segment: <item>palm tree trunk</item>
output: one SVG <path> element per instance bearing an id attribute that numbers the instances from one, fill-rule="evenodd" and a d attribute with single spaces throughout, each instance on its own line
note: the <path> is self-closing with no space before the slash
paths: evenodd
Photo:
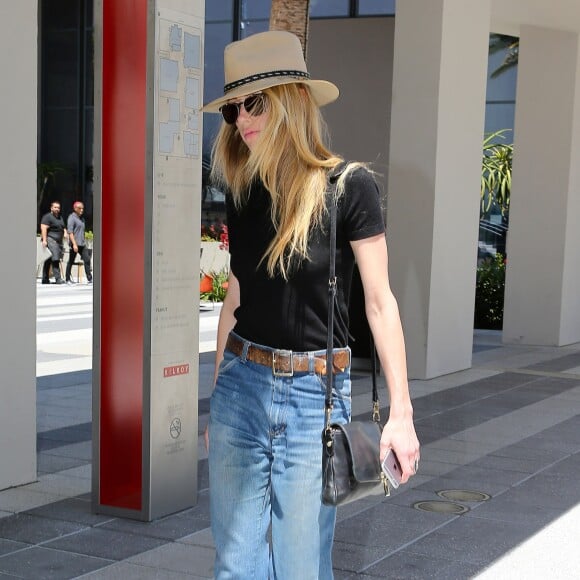
<path id="1" fill-rule="evenodd" d="M 270 30 L 285 30 L 293 33 L 297 35 L 301 42 L 305 58 L 307 53 L 308 28 L 309 20 L 309 0 L 272 0 L 269 26 Z"/>

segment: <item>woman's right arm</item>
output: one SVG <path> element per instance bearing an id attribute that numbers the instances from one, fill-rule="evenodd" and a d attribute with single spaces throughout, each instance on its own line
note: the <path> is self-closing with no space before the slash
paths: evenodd
<path id="1" fill-rule="evenodd" d="M 236 322 L 234 313 L 240 304 L 240 294 L 239 283 L 234 274 L 230 271 L 228 282 L 228 288 L 221 310 L 218 324 L 216 353 L 214 375 L 214 386 L 217 379 L 219 365 L 223 358 L 227 338 L 230 332 L 233 328 Z"/>

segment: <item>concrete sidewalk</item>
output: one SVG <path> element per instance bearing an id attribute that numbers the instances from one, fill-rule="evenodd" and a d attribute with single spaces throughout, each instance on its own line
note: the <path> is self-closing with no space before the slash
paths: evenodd
<path id="1" fill-rule="evenodd" d="M 374 497 L 340 508 L 334 552 L 335 578 L 439 578 L 443 579 L 580 578 L 580 553 L 576 547 L 580 533 L 580 344 L 562 348 L 502 346 L 499 333 L 479 331 L 475 334 L 473 368 L 428 381 L 411 382 L 417 430 L 423 447 L 419 475 L 388 498 Z M 38 286 L 38 482 L 0 492 L 0 578 L 55 579 L 184 579 L 212 577 L 213 546 L 209 529 L 207 460 L 202 445 L 199 451 L 199 501 L 197 507 L 147 524 L 92 513 L 90 504 L 91 448 L 90 315 L 92 294 L 88 287 Z M 200 335 L 200 383 L 199 391 L 200 433 L 205 429 L 213 364 L 213 343 L 219 310 L 201 312 Z M 353 415 L 365 413 L 369 406 L 370 384 L 368 374 L 353 372 Z"/>

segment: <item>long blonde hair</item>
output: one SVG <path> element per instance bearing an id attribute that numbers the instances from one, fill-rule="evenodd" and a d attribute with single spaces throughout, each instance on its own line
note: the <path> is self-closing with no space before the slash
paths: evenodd
<path id="1" fill-rule="evenodd" d="M 276 232 L 262 259 L 266 264 L 268 275 L 273 278 L 277 273 L 287 279 L 293 267 L 308 258 L 308 240 L 310 231 L 321 224 L 326 206 L 327 172 L 343 160 L 331 152 L 324 143 L 326 126 L 306 86 L 296 83 L 272 87 L 265 90 L 268 112 L 267 122 L 259 140 L 251 152 L 242 140 L 235 125 L 222 124 L 213 146 L 211 179 L 216 183 L 228 188 L 237 207 L 241 207 L 246 200 L 251 185 L 256 179 L 260 179 L 271 196 L 271 216 Z"/>

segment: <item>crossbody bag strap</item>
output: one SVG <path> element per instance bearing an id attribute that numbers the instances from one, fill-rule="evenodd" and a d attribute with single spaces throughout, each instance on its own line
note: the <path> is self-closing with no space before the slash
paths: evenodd
<path id="1" fill-rule="evenodd" d="M 337 291 L 336 284 L 335 262 L 336 258 L 336 234 L 337 205 L 335 193 L 336 186 L 333 181 L 330 198 L 330 239 L 329 262 L 328 299 L 327 343 L 326 366 L 326 385 L 325 410 L 326 430 L 330 430 L 330 423 L 332 407 L 332 391 L 334 376 L 333 368 L 334 330 L 334 307 L 336 292 Z"/>
<path id="2" fill-rule="evenodd" d="M 326 364 L 325 423 L 325 431 L 329 433 L 331 422 L 332 400 L 332 390 L 334 379 L 333 365 L 334 335 L 334 314 L 337 291 L 337 282 L 335 269 L 336 259 L 337 202 L 336 195 L 336 180 L 331 180 L 330 203 L 330 233 L 329 258 L 328 304 L 327 341 Z M 378 395 L 376 350 L 372 334 L 370 332 L 370 345 L 372 380 L 372 419 L 380 424 L 380 405 Z"/>

